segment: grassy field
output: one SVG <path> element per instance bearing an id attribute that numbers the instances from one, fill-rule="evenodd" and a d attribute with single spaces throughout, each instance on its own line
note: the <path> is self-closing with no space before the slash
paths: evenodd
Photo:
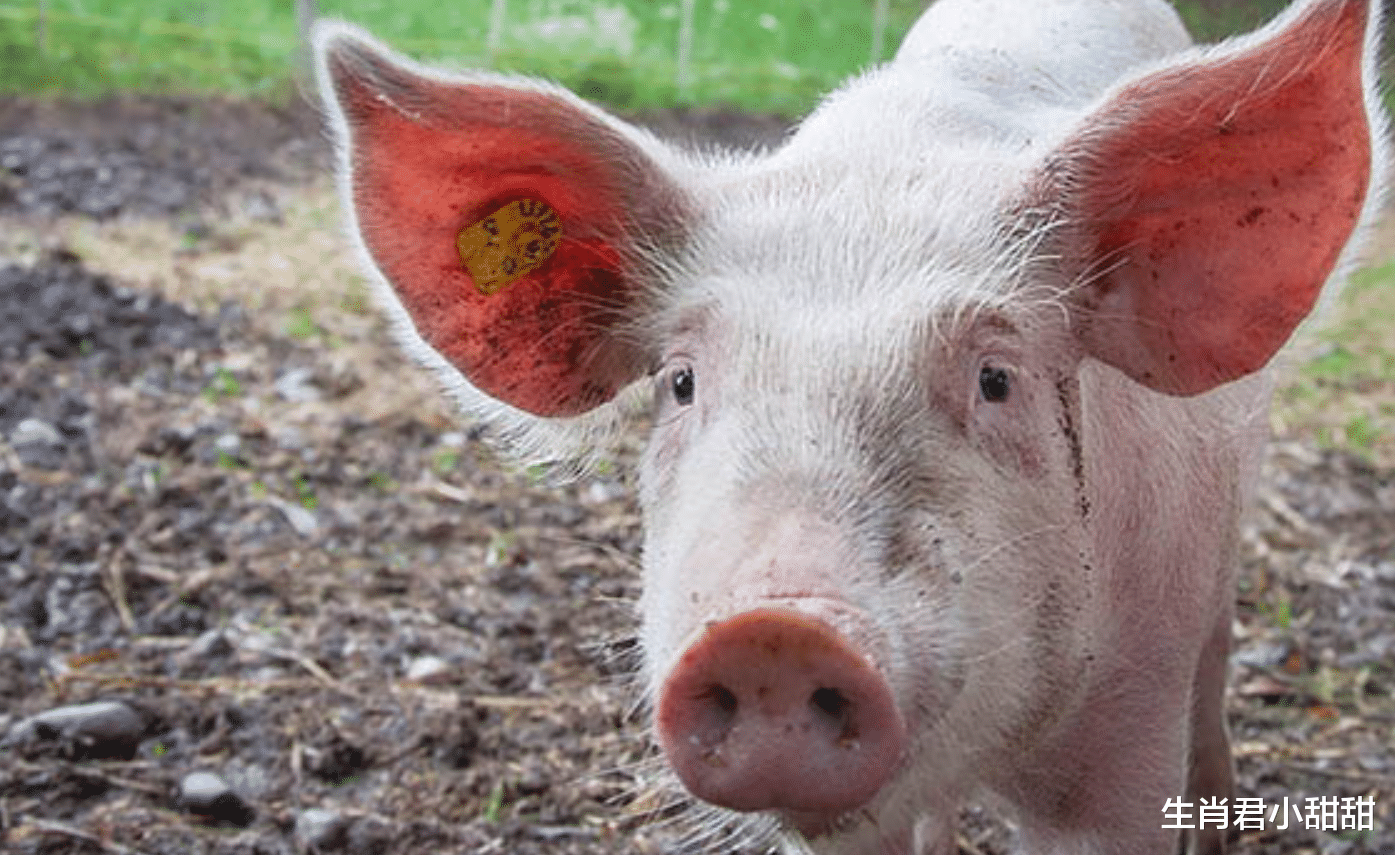
<path id="1" fill-rule="evenodd" d="M 1306 331 L 1276 397 L 1273 418 L 1276 434 L 1314 437 L 1319 446 L 1347 450 L 1381 466 L 1395 466 L 1395 230 L 1389 222 L 1379 231 L 1369 256 L 1369 266 L 1353 275 L 1327 319 Z"/>
<path id="2" fill-rule="evenodd" d="M 358 21 L 414 55 L 471 67 L 488 66 L 554 77 L 584 94 L 617 107 L 654 107 L 678 103 L 717 104 L 794 114 L 805 110 L 820 94 L 873 60 L 873 0 L 694 0 L 691 60 L 686 78 L 680 82 L 678 43 L 683 0 L 464 0 L 320 0 L 318 13 Z M 96 94 L 112 91 L 213 91 L 284 97 L 290 92 L 297 47 L 296 24 L 291 0 L 141 0 L 0 0 L 0 92 Z M 1210 41 L 1253 26 L 1286 4 L 1284 0 L 1221 4 L 1185 0 L 1176 4 L 1197 37 Z M 890 0 L 882 54 L 890 54 L 925 4 L 925 0 Z M 496 7 L 503 10 L 497 29 L 491 26 Z"/>
<path id="3" fill-rule="evenodd" d="M 700 0 L 694 4 L 690 74 L 681 86 L 677 59 L 681 0 L 514 0 L 500 4 L 482 0 L 441 3 L 434 0 L 324 0 L 318 13 L 359 22 L 413 55 L 465 66 L 498 68 L 554 77 L 587 95 L 619 107 L 663 106 L 678 103 L 717 103 L 762 110 L 797 111 L 871 59 L 873 20 L 871 2 L 828 0 L 812 3 L 789 0 Z M 176 0 L 53 0 L 45 4 L 0 1 L 0 52 L 5 70 L 0 87 L 9 92 L 206 91 L 277 94 L 287 91 L 297 49 L 296 24 L 289 0 L 233 0 L 223 3 Z M 885 35 L 889 54 L 920 10 L 920 0 L 892 0 Z M 491 13 L 496 4 L 503 7 L 502 26 L 491 32 Z"/>

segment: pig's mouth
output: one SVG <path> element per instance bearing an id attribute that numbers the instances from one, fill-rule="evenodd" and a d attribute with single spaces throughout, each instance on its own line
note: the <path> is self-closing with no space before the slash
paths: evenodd
<path id="1" fill-rule="evenodd" d="M 676 662 L 660 692 L 655 719 L 657 736 L 675 772 L 691 794 L 709 803 L 741 812 L 770 811 L 806 837 L 823 836 L 854 822 L 900 768 L 906 748 L 906 725 L 875 659 L 850 638 L 867 638 L 865 627 L 855 633 L 783 603 L 749 610 L 706 626 Z"/>
<path id="2" fill-rule="evenodd" d="M 797 835 L 807 841 L 811 841 L 853 832 L 865 824 L 876 825 L 876 818 L 865 808 L 855 810 L 831 816 L 823 814 L 798 812 L 782 812 L 778 815 L 784 829 Z"/>

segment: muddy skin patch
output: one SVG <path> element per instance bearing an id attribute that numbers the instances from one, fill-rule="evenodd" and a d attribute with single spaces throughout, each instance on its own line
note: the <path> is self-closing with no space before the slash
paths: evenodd
<path id="1" fill-rule="evenodd" d="M 1073 474 L 1077 493 L 1079 512 L 1082 520 L 1088 519 L 1091 509 L 1085 477 L 1081 436 L 1074 419 L 1072 385 L 1065 377 L 1058 377 L 1056 383 L 1058 399 L 1061 409 L 1059 425 L 1069 447 Z"/>
<path id="2" fill-rule="evenodd" d="M 461 259 L 478 289 L 486 295 L 493 294 L 535 270 L 551 257 L 559 245 L 562 231 L 559 218 L 555 210 L 540 199 L 525 198 L 510 202 L 459 233 L 455 242 Z"/>

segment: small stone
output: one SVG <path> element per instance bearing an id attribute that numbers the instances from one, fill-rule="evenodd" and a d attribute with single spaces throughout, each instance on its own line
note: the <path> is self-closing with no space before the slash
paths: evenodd
<path id="1" fill-rule="evenodd" d="M 184 777 L 180 784 L 178 796 L 178 805 L 192 815 L 198 816 L 213 824 L 225 824 L 241 827 L 250 825 L 256 813 L 230 786 L 221 776 L 210 772 L 194 772 Z"/>
<path id="2" fill-rule="evenodd" d="M 57 746 L 62 756 L 72 760 L 103 759 L 131 760 L 134 756 L 146 729 L 144 718 L 122 702 L 95 702 L 56 708 L 20 721 L 10 731 L 4 743 L 31 750 L 40 749 L 46 746 Z"/>
<path id="3" fill-rule="evenodd" d="M 16 456 L 25 467 L 42 470 L 56 471 L 64 468 L 66 460 L 65 450 L 61 445 L 43 442 L 29 442 L 22 445 L 14 445 Z"/>
<path id="4" fill-rule="evenodd" d="M 415 658 L 409 663 L 406 673 L 407 679 L 425 684 L 448 682 L 453 669 L 451 662 L 441 657 L 429 655 Z"/>
<path id="5" fill-rule="evenodd" d="M 226 433 L 217 437 L 214 443 L 214 447 L 219 451 L 230 456 L 236 456 L 239 452 L 241 448 L 241 437 L 235 433 Z"/>
<path id="6" fill-rule="evenodd" d="M 625 485 L 618 481 L 597 480 L 590 483 L 585 489 L 584 497 L 590 504 L 597 505 L 606 503 L 627 497 L 629 490 Z"/>
<path id="7" fill-rule="evenodd" d="M 1244 666 L 1257 669 L 1265 669 L 1276 668 L 1286 660 L 1292 648 L 1288 643 L 1280 641 L 1257 641 L 1238 645 L 1230 657 L 1231 663 L 1237 666 Z"/>
<path id="8" fill-rule="evenodd" d="M 348 821 L 336 811 L 320 808 L 310 808 L 300 813 L 295 820 L 295 836 L 298 843 L 310 852 L 320 852 L 342 848 L 347 836 Z"/>
<path id="9" fill-rule="evenodd" d="M 323 394 L 314 383 L 314 373 L 312 369 L 306 368 L 298 368 L 286 371 L 274 382 L 273 387 L 277 394 L 283 399 L 293 403 L 308 403 L 322 400 Z"/>
<path id="10" fill-rule="evenodd" d="M 221 628 L 205 631 L 184 651 L 187 655 L 200 658 L 223 657 L 235 652 L 235 647 L 228 639 L 226 630 Z"/>
<path id="11" fill-rule="evenodd" d="M 272 496 L 264 500 L 270 505 L 280 511 L 294 530 L 303 537 L 310 538 L 317 533 L 319 526 L 318 520 L 315 513 L 300 505 Z"/>
<path id="12" fill-rule="evenodd" d="M 180 785 L 180 801 L 186 808 L 197 809 L 225 794 L 231 792 L 229 785 L 219 776 L 210 772 L 195 772 L 185 776 Z"/>
<path id="13" fill-rule="evenodd" d="M 62 441 L 57 429 L 48 423 L 37 418 L 27 418 L 20 421 L 12 431 L 9 438 L 10 444 L 17 447 L 36 443 L 48 445 L 60 445 Z"/>

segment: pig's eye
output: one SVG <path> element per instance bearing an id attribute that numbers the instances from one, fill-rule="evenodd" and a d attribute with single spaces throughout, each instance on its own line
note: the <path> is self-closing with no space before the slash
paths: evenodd
<path id="1" fill-rule="evenodd" d="M 1007 370 L 990 365 L 984 365 L 979 371 L 979 390 L 984 401 L 992 403 L 1001 403 L 1008 399 L 1011 389 L 1011 376 Z"/>
<path id="2" fill-rule="evenodd" d="M 673 398 L 678 405 L 685 406 L 692 404 L 695 396 L 695 376 L 692 368 L 686 366 L 673 371 L 670 382 Z"/>

